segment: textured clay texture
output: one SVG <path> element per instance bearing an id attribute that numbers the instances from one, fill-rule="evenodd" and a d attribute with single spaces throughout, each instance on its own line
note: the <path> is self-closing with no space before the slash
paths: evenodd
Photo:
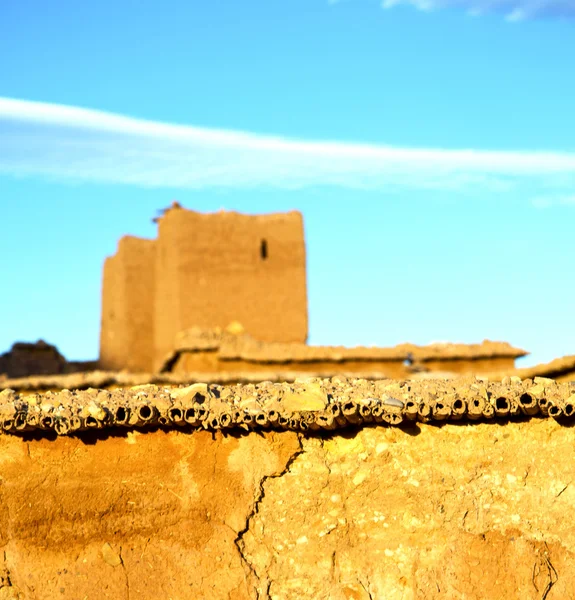
<path id="1" fill-rule="evenodd" d="M 0 436 L 0 600 L 69 598 L 74 600 L 129 599 L 242 599 L 255 597 L 249 568 L 237 546 L 260 497 L 262 481 L 282 474 L 301 447 L 296 433 L 225 436 L 199 431 L 192 434 L 159 432 L 118 436 L 26 440 L 12 436 Z"/>
<path id="2" fill-rule="evenodd" d="M 147 431 L 101 432 L 54 438 L 0 435 L 0 598 L 98 600 L 104 598 L 240 600 L 246 598 L 337 600 L 378 599 L 555 600 L 572 598 L 575 585 L 575 532 L 572 521 L 575 498 L 572 461 L 573 429 L 552 419 L 533 418 L 524 422 L 416 424 L 405 427 L 370 426 L 314 435 L 289 432 L 212 433 L 208 431 Z"/>
<path id="3" fill-rule="evenodd" d="M 265 495 L 240 544 L 245 559 L 251 567 L 260 597 L 275 600 L 306 598 L 338 600 L 363 599 L 410 600 L 423 599 L 572 599 L 575 588 L 575 531 L 571 517 L 575 502 L 572 462 L 564 458 L 572 453 L 573 431 L 547 419 L 523 423 L 508 423 L 503 427 L 486 424 L 433 426 L 421 424 L 416 431 L 377 427 L 360 430 L 351 435 L 303 439 L 303 450 L 284 477 L 265 481 Z"/>

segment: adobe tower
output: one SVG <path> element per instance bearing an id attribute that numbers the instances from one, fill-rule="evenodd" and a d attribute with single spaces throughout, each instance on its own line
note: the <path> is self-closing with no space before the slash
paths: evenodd
<path id="1" fill-rule="evenodd" d="M 103 280 L 100 361 L 102 368 L 142 371 L 156 370 L 168 352 L 172 350 L 175 337 L 178 332 L 194 326 L 209 328 L 226 326 L 233 321 L 239 321 L 248 333 L 264 341 L 305 342 L 307 338 L 306 256 L 302 215 L 298 212 L 254 216 L 224 211 L 205 215 L 175 205 L 158 219 L 158 237 L 153 241 L 124 236 L 120 241 L 116 255 L 105 260 Z"/>
<path id="2" fill-rule="evenodd" d="M 119 240 L 117 252 L 114 256 L 106 258 L 103 269 L 102 296 L 102 306 L 99 367 L 112 370 L 147 371 L 152 369 L 154 357 L 154 303 L 155 253 L 156 241 L 129 236 L 125 236 Z"/>

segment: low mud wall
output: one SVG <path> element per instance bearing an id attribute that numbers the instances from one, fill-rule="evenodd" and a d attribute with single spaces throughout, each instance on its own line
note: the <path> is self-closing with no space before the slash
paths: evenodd
<path id="1" fill-rule="evenodd" d="M 182 352 L 177 358 L 171 368 L 167 370 L 173 373 L 199 372 L 212 373 L 224 372 L 225 370 L 220 363 L 217 350 L 201 350 L 190 352 Z"/>
<path id="2" fill-rule="evenodd" d="M 442 371 L 461 375 L 480 374 L 484 374 L 501 371 L 509 371 L 515 368 L 515 357 L 489 357 L 491 358 L 465 359 L 435 359 L 422 361 L 421 365 L 426 369 L 432 372 Z"/>
<path id="3" fill-rule="evenodd" d="M 240 359 L 221 358 L 216 350 L 202 350 L 200 351 L 182 351 L 171 367 L 171 372 L 176 374 L 193 373 L 266 373 L 275 374 L 280 370 L 314 374 L 323 373 L 334 375 L 342 372 L 352 374 L 376 373 L 389 378 L 400 379 L 409 377 L 413 372 L 413 367 L 402 358 L 387 359 L 306 360 L 285 362 L 271 361 L 255 361 Z M 453 358 L 424 360 L 417 364 L 423 369 L 433 372 L 449 372 L 460 375 L 471 375 L 512 370 L 515 364 L 515 357 L 491 357 L 487 358 Z"/>
<path id="4" fill-rule="evenodd" d="M 60 598 L 297 599 L 303 598 L 343 600 L 444 598 L 553 600 L 571 598 L 575 583 L 575 530 L 571 523 L 575 504 L 572 413 L 574 387 L 549 380 L 510 380 L 495 384 L 474 380 L 451 382 L 374 382 L 336 379 L 271 385 L 162 387 L 148 386 L 113 392 L 68 392 L 22 397 L 6 390 L 0 396 L 3 433 L 0 437 L 0 598 L 43 599 Z M 66 410 L 84 420 L 81 429 L 65 434 L 56 424 Z M 119 408 L 130 409 L 138 420 L 116 420 Z M 184 420 L 165 422 L 174 406 L 184 411 Z M 35 413 L 50 415 L 53 421 L 27 421 Z M 144 404 L 155 415 L 152 421 L 141 414 Z M 198 418 L 202 408 L 207 416 L 191 423 L 192 414 Z"/>

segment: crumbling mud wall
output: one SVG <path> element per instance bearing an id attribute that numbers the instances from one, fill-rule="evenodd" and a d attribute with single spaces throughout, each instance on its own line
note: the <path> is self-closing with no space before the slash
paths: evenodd
<path id="1" fill-rule="evenodd" d="M 499 383 L 489 383 L 477 378 L 446 380 L 399 381 L 388 379 L 374 381 L 349 379 L 339 376 L 329 379 L 304 379 L 289 383 L 264 383 L 226 386 L 200 383 L 182 387 L 136 386 L 129 389 L 106 390 L 90 389 L 82 391 L 69 390 L 23 395 L 7 388 L 0 393 L 0 431 L 15 433 L 43 431 L 64 435 L 82 431 L 108 428 L 193 427 L 215 430 L 256 429 L 266 428 L 304 432 L 341 429 L 351 426 L 379 423 L 397 426 L 407 422 L 508 419 L 540 415 L 556 419 L 573 419 L 575 415 L 575 389 L 573 385 L 542 378 L 529 379 L 507 378 Z"/>
<path id="2" fill-rule="evenodd" d="M 362 347 L 312 346 L 294 343 L 288 344 L 263 342 L 243 333 L 231 334 L 224 330 L 194 328 L 179 333 L 175 341 L 173 351 L 166 356 L 159 370 L 182 374 L 190 372 L 221 373 L 275 373 L 282 369 L 311 374 L 325 373 L 329 376 L 341 373 L 378 373 L 390 378 L 405 378 L 417 372 L 448 372 L 454 375 L 465 375 L 507 371 L 513 369 L 516 358 L 526 355 L 526 351 L 513 347 L 508 343 L 485 340 L 480 344 L 433 344 L 422 346 L 403 344 L 393 347 Z"/>
<path id="3" fill-rule="evenodd" d="M 575 500 L 572 460 L 573 386 L 543 379 L 492 383 L 469 379 L 465 382 L 370 382 L 336 379 L 277 385 L 169 388 L 141 387 L 108 395 L 95 392 L 51 394 L 24 401 L 9 391 L 0 396 L 5 434 L 0 436 L 0 598 L 43 599 L 59 598 L 322 599 L 512 599 L 555 600 L 572 598 L 575 587 L 575 533 L 571 523 Z M 99 426 L 73 435 L 54 435 L 54 421 L 74 405 L 87 407 Z M 11 406 L 21 413 L 33 405 L 52 418 L 52 427 L 29 429 L 5 428 Z M 156 418 L 119 425 L 101 416 L 121 406 L 140 410 L 145 403 Z M 187 425 L 159 421 L 174 408 L 190 410 Z M 272 409 L 279 415 L 271 429 Z M 235 421 L 221 420 L 227 412 Z"/>
<path id="4" fill-rule="evenodd" d="M 219 359 L 217 350 L 195 350 L 193 351 L 186 351 L 179 354 L 177 358 L 169 365 L 169 368 L 164 368 L 161 372 L 183 373 L 196 372 L 213 373 L 234 371 L 239 372 L 241 369 L 236 368 L 236 365 L 232 364 L 230 369 L 224 368 Z"/>
<path id="5" fill-rule="evenodd" d="M 443 359 L 436 359 L 424 360 L 420 363 L 424 369 L 429 372 L 440 371 L 449 372 L 458 375 L 483 374 L 492 372 L 513 370 L 515 367 L 515 356 L 494 356 L 490 357 L 465 358 Z"/>
<path id="6" fill-rule="evenodd" d="M 168 211 L 159 221 L 158 235 L 155 341 L 156 368 L 172 348 L 177 333 L 190 327 L 224 327 L 234 320 L 240 321 L 249 333 L 264 341 L 305 342 L 308 328 L 307 315 L 306 261 L 303 220 L 299 212 L 253 216 L 230 212 L 204 214 L 182 209 Z"/>
<path id="7" fill-rule="evenodd" d="M 152 370 L 153 364 L 154 331 L 155 241 L 126 235 L 119 241 L 117 253 L 105 260 L 103 272 L 102 299 L 102 308 L 99 363 L 101 368 L 113 370 L 125 369 L 135 372 Z"/>
<path id="8" fill-rule="evenodd" d="M 449 424 L 440 428 L 422 423 L 416 430 L 376 427 L 365 428 L 347 436 L 303 437 L 301 453 L 282 477 L 266 480 L 263 497 L 239 545 L 261 597 L 294 600 L 301 598 L 415 600 L 424 599 L 513 600 L 568 600 L 575 590 L 575 534 L 570 515 L 575 503 L 572 466 L 560 458 L 572 443 L 572 430 L 550 420 L 534 420 L 528 423 L 508 422 L 503 428 L 483 423 L 471 427 Z"/>
<path id="9" fill-rule="evenodd" d="M 54 345 L 49 344 L 41 339 L 34 343 L 22 342 L 14 343 L 10 351 L 0 355 L 0 375 L 4 374 L 5 376 L 13 378 L 25 377 L 32 375 L 43 375 L 62 374 L 70 371 L 70 366 Z"/>
<path id="10" fill-rule="evenodd" d="M 386 360 L 360 359 L 274 362 L 258 362 L 241 359 L 220 359 L 215 351 L 185 351 L 180 354 L 170 371 L 174 373 L 200 372 L 211 373 L 275 373 L 281 368 L 309 374 L 324 373 L 334 375 L 340 372 L 365 374 L 370 372 L 382 374 L 386 377 L 400 379 L 408 377 L 419 370 L 427 372 L 448 372 L 454 375 L 467 375 L 512 370 L 516 359 L 508 357 L 445 359 L 423 361 L 415 366 L 400 357 Z"/>

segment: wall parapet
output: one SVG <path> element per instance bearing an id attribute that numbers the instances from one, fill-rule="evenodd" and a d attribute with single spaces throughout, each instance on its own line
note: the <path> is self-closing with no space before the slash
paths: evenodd
<path id="1" fill-rule="evenodd" d="M 451 381 L 403 381 L 387 380 L 371 381 L 334 377 L 330 379 L 309 378 L 290 383 L 225 386 L 202 383 L 172 389 L 149 385 L 111 391 L 94 389 L 83 391 L 64 390 L 56 393 L 22 396 L 12 390 L 0 392 L 0 431 L 18 434 L 33 430 L 54 432 L 60 435 L 112 427 L 195 427 L 214 430 L 242 428 L 246 430 L 267 428 L 308 432 L 362 426 L 374 423 L 396 426 L 410 422 L 441 422 L 451 420 L 485 421 L 540 416 L 561 420 L 575 418 L 575 385 L 557 382 L 544 378 L 522 380 L 515 377 L 489 383 L 477 378 L 463 378 Z"/>

